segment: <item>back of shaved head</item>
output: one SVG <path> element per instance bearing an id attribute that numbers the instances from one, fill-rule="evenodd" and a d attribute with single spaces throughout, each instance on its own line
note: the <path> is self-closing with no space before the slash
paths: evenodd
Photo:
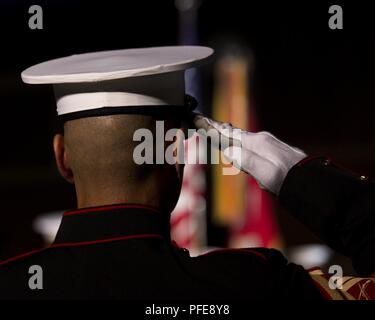
<path id="1" fill-rule="evenodd" d="M 92 117 L 75 120 L 67 122 L 64 127 L 64 134 L 67 151 L 70 158 L 70 162 L 74 175 L 83 181 L 99 181 L 105 179 L 129 179 L 129 182 L 135 182 L 143 177 L 152 168 L 146 167 L 141 168 L 133 162 L 133 150 L 137 142 L 133 142 L 133 133 L 140 128 L 147 128 L 152 130 L 155 121 L 152 117 L 133 115 L 118 115 L 116 116 Z"/>
<path id="2" fill-rule="evenodd" d="M 110 194 L 121 190 L 130 197 L 137 193 L 154 188 L 168 188 L 165 183 L 176 184 L 174 188 L 180 188 L 176 170 L 172 165 L 164 164 L 136 164 L 133 159 L 133 150 L 141 142 L 132 140 L 135 131 L 142 128 L 150 130 L 155 137 L 156 121 L 161 119 L 147 115 L 131 115 L 119 115 L 83 118 L 66 122 L 64 126 L 64 142 L 69 165 L 73 173 L 77 192 L 93 194 L 99 197 L 103 194 Z M 180 127 L 180 120 L 171 119 L 165 119 L 165 129 Z M 158 146 L 154 144 L 153 149 Z"/>

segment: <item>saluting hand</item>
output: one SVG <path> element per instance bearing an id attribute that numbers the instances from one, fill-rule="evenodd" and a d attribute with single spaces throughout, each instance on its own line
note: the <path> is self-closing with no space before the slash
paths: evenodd
<path id="1" fill-rule="evenodd" d="M 306 157 L 306 154 L 301 150 L 291 146 L 279 140 L 269 132 L 262 131 L 257 133 L 249 132 L 234 127 L 229 123 L 224 123 L 215 121 L 201 115 L 195 115 L 194 119 L 194 123 L 197 129 L 214 129 L 230 141 L 225 145 L 221 144 L 220 148 L 223 152 L 226 158 L 237 168 L 251 175 L 256 180 L 260 187 L 278 195 L 283 182 L 288 172 L 293 166 Z"/>

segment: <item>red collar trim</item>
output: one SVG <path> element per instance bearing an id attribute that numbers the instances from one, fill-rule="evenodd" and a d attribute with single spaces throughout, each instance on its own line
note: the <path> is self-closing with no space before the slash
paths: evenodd
<path id="1" fill-rule="evenodd" d="M 81 214 L 94 212 L 98 212 L 111 210 L 122 209 L 144 209 L 155 212 L 156 213 L 160 213 L 160 210 L 159 210 L 155 207 L 145 205 L 137 204 L 117 204 L 113 205 L 109 205 L 94 207 L 78 209 L 66 211 L 63 216 L 68 216 Z"/>
<path id="2" fill-rule="evenodd" d="M 47 247 L 22 254 L 16 256 L 5 260 L 0 262 L 0 266 L 16 261 L 49 249 L 61 247 L 73 247 L 89 245 L 119 241 L 134 239 L 149 238 L 157 238 L 162 239 L 166 238 L 159 234 L 151 232 L 149 233 L 137 234 L 115 237 L 110 237 L 102 239 L 98 239 L 86 241 L 78 241 L 64 242 L 54 243 Z M 95 212 L 107 211 L 119 209 L 127 209 L 125 208 L 134 209 L 143 209 L 157 213 L 161 213 L 157 208 L 149 206 L 137 204 L 114 204 L 116 205 L 111 205 L 96 207 L 79 209 L 75 210 L 71 210 L 64 213 L 64 216 L 76 215 Z"/>
<path id="3" fill-rule="evenodd" d="M 52 244 L 49 248 L 65 247 L 69 247 L 82 246 L 96 244 L 126 240 L 143 238 L 158 238 L 163 239 L 164 237 L 158 234 L 143 234 L 139 235 L 125 236 L 120 237 L 104 239 L 100 240 L 96 240 L 80 242 L 58 243 Z"/>
<path id="4" fill-rule="evenodd" d="M 89 241 L 81 242 L 75 242 L 63 243 L 51 244 L 50 246 L 25 253 L 16 256 L 5 260 L 0 262 L 0 266 L 6 265 L 6 264 L 20 260 L 41 252 L 45 251 L 49 249 L 63 247 L 73 247 L 90 245 L 104 243 L 119 241 L 135 239 L 146 238 L 155 238 L 164 239 L 162 235 L 156 234 L 141 234 L 139 235 L 125 236 L 113 238 L 98 240 Z"/>

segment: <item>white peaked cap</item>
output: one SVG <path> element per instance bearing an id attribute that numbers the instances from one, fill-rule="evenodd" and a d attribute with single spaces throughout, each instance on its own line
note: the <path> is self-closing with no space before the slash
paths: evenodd
<path id="1" fill-rule="evenodd" d="M 212 48 L 197 46 L 172 46 L 168 47 L 156 47 L 107 51 L 80 54 L 52 60 L 35 65 L 23 71 L 21 75 L 23 82 L 31 84 L 54 84 L 57 106 L 57 112 L 59 116 L 96 111 L 105 108 L 119 108 L 143 106 L 183 106 L 185 97 L 184 70 L 199 66 L 207 60 L 213 53 Z"/>

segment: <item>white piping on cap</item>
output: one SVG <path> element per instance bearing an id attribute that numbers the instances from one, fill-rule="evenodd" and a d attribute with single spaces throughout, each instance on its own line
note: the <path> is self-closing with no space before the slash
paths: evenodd
<path id="1" fill-rule="evenodd" d="M 90 110 L 105 107 L 114 107 L 156 105 L 170 105 L 172 103 L 158 98 L 139 94 L 122 92 L 94 92 L 92 93 L 82 93 L 66 95 L 57 100 L 57 111 L 58 115 L 62 115 L 80 111 Z"/>
<path id="2" fill-rule="evenodd" d="M 63 115 L 75 112 L 108 107 L 144 106 L 149 105 L 166 105 L 177 106 L 184 105 L 185 89 L 184 72 L 171 72 L 173 73 L 158 74 L 149 76 L 129 78 L 115 80 L 85 83 L 73 83 L 55 84 L 54 87 L 57 105 L 57 111 L 58 115 Z"/>

